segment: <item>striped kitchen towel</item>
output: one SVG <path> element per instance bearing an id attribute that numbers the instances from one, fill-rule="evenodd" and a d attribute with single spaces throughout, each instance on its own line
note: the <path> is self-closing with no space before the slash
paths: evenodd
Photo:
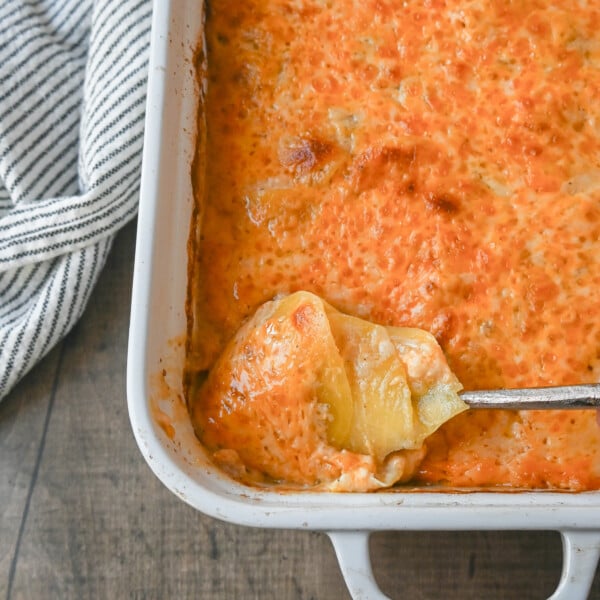
<path id="1" fill-rule="evenodd" d="M 114 234 L 137 213 L 144 125 L 145 99 L 152 8 L 149 0 L 0 0 L 0 399 L 7 394 L 17 381 L 70 330 L 84 309 L 107 256 Z"/>

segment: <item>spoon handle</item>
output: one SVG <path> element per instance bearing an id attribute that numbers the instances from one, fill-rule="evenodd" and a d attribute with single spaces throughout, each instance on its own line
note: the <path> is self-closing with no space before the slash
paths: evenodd
<path id="1" fill-rule="evenodd" d="M 522 410 L 569 409 L 600 408 L 600 383 L 590 384 L 513 389 L 484 390 L 464 391 L 459 394 L 464 402 L 472 408 L 496 408 Z"/>

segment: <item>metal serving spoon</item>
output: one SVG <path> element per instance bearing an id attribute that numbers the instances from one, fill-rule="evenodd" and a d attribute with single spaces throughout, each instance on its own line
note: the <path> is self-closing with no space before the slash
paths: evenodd
<path id="1" fill-rule="evenodd" d="M 600 383 L 532 388 L 510 389 L 463 391 L 459 393 L 462 400 L 472 408 L 499 408 L 520 410 L 600 408 Z"/>

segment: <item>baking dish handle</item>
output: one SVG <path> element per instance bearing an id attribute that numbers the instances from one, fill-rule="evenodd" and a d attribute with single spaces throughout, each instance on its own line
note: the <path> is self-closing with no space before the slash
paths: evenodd
<path id="1" fill-rule="evenodd" d="M 336 554 L 343 577 L 353 600 L 390 600 L 380 590 L 373 575 L 370 557 L 369 544 L 370 531 L 332 531 L 328 532 Z"/>
<path id="2" fill-rule="evenodd" d="M 587 530 L 562 530 L 561 534 L 563 549 L 563 567 L 560 581 L 556 590 L 549 600 L 585 600 L 588 596 L 594 577 L 600 553 L 600 532 Z"/>
<path id="3" fill-rule="evenodd" d="M 548 600 L 586 600 L 593 582 L 600 553 L 600 531 L 562 530 L 561 534 L 563 545 L 563 567 L 560 581 L 555 592 Z M 369 531 L 332 531 L 328 533 L 334 547 L 343 577 L 353 600 L 390 600 L 380 590 L 373 575 L 369 549 Z"/>

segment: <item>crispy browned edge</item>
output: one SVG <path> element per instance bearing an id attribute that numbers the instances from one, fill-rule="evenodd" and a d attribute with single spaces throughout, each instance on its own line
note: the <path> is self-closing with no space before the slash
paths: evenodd
<path id="1" fill-rule="evenodd" d="M 193 352 L 196 342 L 196 326 L 197 321 L 195 295 L 196 284 L 199 274 L 199 265 L 196 259 L 201 234 L 202 200 L 204 196 L 205 182 L 204 172 L 205 168 L 206 144 L 206 123 L 204 110 L 205 104 L 204 88 L 203 84 L 207 75 L 205 50 L 201 39 L 193 54 L 192 66 L 194 71 L 198 93 L 198 103 L 196 123 L 195 154 L 190 167 L 189 175 L 191 179 L 193 195 L 193 206 L 187 245 L 187 287 L 185 309 L 187 326 L 185 348 L 185 361 L 183 373 L 183 389 L 186 405 L 190 407 L 190 398 L 199 382 L 201 374 L 194 366 Z M 205 2 L 205 11 L 209 8 Z"/>

